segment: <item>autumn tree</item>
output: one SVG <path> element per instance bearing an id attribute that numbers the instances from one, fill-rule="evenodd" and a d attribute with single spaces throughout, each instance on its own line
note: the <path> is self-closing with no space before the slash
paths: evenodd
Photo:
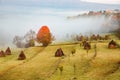
<path id="1" fill-rule="evenodd" d="M 43 46 L 46 46 L 51 43 L 54 39 L 54 38 L 51 33 L 48 27 L 46 26 L 42 26 L 38 32 L 37 35 L 37 41 L 38 43 L 42 43 Z"/>

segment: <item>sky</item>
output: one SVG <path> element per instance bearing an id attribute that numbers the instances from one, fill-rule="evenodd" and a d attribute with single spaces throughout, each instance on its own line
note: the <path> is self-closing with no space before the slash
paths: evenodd
<path id="1" fill-rule="evenodd" d="M 5 43 L 12 43 L 12 40 L 15 35 L 23 36 L 25 33 L 31 29 L 35 30 L 36 32 L 37 33 L 41 26 L 46 25 L 50 28 L 52 34 L 58 39 L 64 35 L 71 33 L 73 34 L 76 33 L 84 33 L 88 31 L 92 31 L 95 29 L 91 29 L 91 27 L 97 25 L 95 24 L 101 23 L 105 20 L 104 18 L 100 18 L 100 21 L 95 23 L 93 21 L 93 19 L 85 19 L 73 20 L 71 21 L 66 19 L 67 16 L 71 16 L 75 15 L 88 11 L 97 11 L 109 9 L 120 9 L 120 0 L 0 0 L 0 44 Z M 86 25 L 89 24 L 93 24 L 89 26 Z M 99 29 L 99 27 L 94 28 L 97 29 Z M 96 17 L 94 20 L 97 20 Z M 86 23 L 87 21 L 87 24 Z"/>

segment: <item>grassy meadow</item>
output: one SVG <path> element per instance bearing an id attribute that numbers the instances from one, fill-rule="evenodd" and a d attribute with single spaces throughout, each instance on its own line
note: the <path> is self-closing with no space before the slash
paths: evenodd
<path id="1" fill-rule="evenodd" d="M 92 49 L 91 48 L 88 52 L 81 47 L 80 48 L 80 44 L 67 44 L 61 45 L 63 44 L 56 45 L 52 45 L 45 47 L 38 47 L 40 46 L 27 48 L 25 49 L 11 49 L 12 51 L 12 55 L 0 58 L 0 80 L 120 80 L 120 48 L 114 49 L 108 49 L 108 41 L 104 41 L 106 42 L 93 42 L 91 43 Z M 54 57 L 55 53 L 58 48 L 62 48 L 63 51 L 65 55 L 64 57 Z M 23 50 L 24 51 L 27 58 L 25 59 L 27 60 L 20 60 L 22 61 L 17 60 L 19 54 L 21 50 Z M 93 57 L 95 53 L 94 47 L 95 43 L 97 46 L 97 55 L 94 59 Z M 74 49 L 77 51 L 72 55 L 71 53 L 72 49 Z M 120 41 L 118 39 L 117 41 L 120 45 Z M 60 69 L 62 66 L 62 72 Z"/>

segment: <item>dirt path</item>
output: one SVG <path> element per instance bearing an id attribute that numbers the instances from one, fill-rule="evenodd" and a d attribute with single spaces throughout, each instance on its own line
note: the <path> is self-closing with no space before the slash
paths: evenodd
<path id="1" fill-rule="evenodd" d="M 46 48 L 44 47 L 41 49 L 28 59 L 23 63 L 25 63 L 30 61 L 31 60 L 35 57 Z"/>
<path id="2" fill-rule="evenodd" d="M 60 57 L 55 63 L 54 62 L 52 66 L 51 64 L 50 71 L 51 72 L 48 72 L 47 76 L 48 78 L 52 76 L 56 71 L 59 66 L 60 62 L 61 64 L 62 58 Z"/>

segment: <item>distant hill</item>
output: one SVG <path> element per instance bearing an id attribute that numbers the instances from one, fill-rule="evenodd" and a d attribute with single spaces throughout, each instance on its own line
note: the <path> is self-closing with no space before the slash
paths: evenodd
<path id="1" fill-rule="evenodd" d="M 68 16 L 67 19 L 76 19 L 82 17 L 88 17 L 93 16 L 91 17 L 96 16 L 104 16 L 108 17 L 112 15 L 115 16 L 113 15 L 120 14 L 120 10 L 118 9 L 114 9 L 116 10 L 110 10 L 96 11 L 89 11 L 86 13 L 80 14 L 73 16 Z"/>

